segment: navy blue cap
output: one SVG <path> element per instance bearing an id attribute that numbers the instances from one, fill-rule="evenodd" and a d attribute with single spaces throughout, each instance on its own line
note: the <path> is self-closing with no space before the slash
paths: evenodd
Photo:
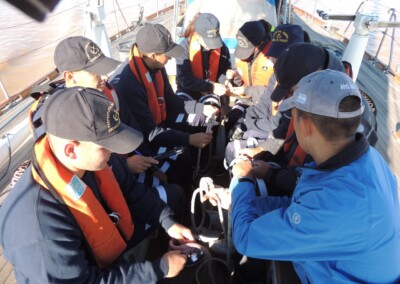
<path id="1" fill-rule="evenodd" d="M 278 58 L 281 53 L 289 46 L 294 43 L 301 42 L 305 42 L 305 33 L 299 25 L 287 24 L 283 24 L 276 27 L 272 37 L 272 44 L 268 51 L 267 50 L 267 55 L 271 57 Z"/>
<path id="2" fill-rule="evenodd" d="M 234 53 L 235 57 L 244 60 L 250 57 L 256 47 L 262 43 L 267 37 L 267 33 L 263 24 L 259 21 L 250 21 L 245 23 L 244 23 L 237 33 L 236 37 L 238 41 L 238 45 L 236 48 Z"/>

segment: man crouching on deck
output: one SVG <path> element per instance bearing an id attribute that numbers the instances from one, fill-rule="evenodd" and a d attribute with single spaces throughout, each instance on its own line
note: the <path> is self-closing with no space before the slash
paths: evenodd
<path id="1" fill-rule="evenodd" d="M 373 148 L 369 146 L 367 140 L 360 134 L 356 134 L 363 110 L 360 93 L 356 85 L 346 74 L 331 70 L 323 70 L 308 75 L 300 81 L 292 97 L 281 103 L 280 112 L 291 109 L 296 135 L 301 147 L 312 156 L 314 162 L 298 168 L 301 174 L 292 197 L 256 197 L 253 180 L 253 167 L 250 161 L 241 161 L 233 167 L 234 178 L 231 183 L 230 189 L 232 193 L 232 223 L 234 244 L 240 253 L 255 258 L 292 261 L 296 271 L 302 283 L 397 283 L 400 279 L 400 210 L 396 179 L 381 155 Z"/>
<path id="2" fill-rule="evenodd" d="M 126 262 L 123 256 L 125 251 L 133 247 L 146 236 L 146 226 L 156 227 L 160 223 L 170 236 L 185 242 L 193 239 L 191 230 L 175 222 L 172 211 L 159 197 L 155 190 L 138 183 L 125 164 L 118 156 L 111 153 L 125 154 L 133 151 L 142 141 L 142 135 L 131 128 L 121 123 L 118 112 L 114 104 L 99 91 L 91 88 L 72 87 L 57 92 L 47 99 L 43 107 L 42 118 L 47 134 L 35 142 L 31 164 L 4 202 L 0 212 L 0 243 L 4 250 L 4 256 L 14 267 L 16 279 L 22 283 L 154 283 L 162 278 L 176 276 L 184 266 L 186 258 L 177 251 L 166 252 L 161 258 L 152 262 L 132 263 Z"/>

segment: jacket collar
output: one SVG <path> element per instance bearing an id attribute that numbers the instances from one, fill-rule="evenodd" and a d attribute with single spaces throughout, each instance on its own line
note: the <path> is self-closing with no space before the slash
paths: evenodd
<path id="1" fill-rule="evenodd" d="M 356 142 L 351 145 L 339 153 L 317 166 L 316 169 L 321 170 L 333 170 L 342 167 L 351 163 L 359 158 L 363 155 L 368 151 L 369 147 L 368 141 L 366 139 L 361 133 L 357 133 L 355 137 Z"/>

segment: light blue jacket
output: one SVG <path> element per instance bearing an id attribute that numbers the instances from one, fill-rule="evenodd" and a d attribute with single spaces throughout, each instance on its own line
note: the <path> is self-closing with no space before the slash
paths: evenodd
<path id="1" fill-rule="evenodd" d="M 396 180 L 386 163 L 377 151 L 366 144 L 365 150 L 349 163 L 334 169 L 318 169 L 313 165 L 301 168 L 302 175 L 291 199 L 286 197 L 256 197 L 253 183 L 244 181 L 232 180 L 230 188 L 232 192 L 232 222 L 234 244 L 239 252 L 250 257 L 275 260 L 292 260 L 298 275 L 304 284 L 307 280 L 313 283 L 391 283 L 400 281 L 400 211 Z M 346 159 L 346 152 L 340 159 Z"/>

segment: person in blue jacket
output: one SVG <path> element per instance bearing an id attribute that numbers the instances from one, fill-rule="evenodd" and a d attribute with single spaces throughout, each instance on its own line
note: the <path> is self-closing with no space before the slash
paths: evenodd
<path id="1" fill-rule="evenodd" d="M 386 162 L 376 150 L 370 146 L 364 136 L 356 131 L 360 123 L 363 107 L 359 90 L 351 78 L 342 72 L 322 69 L 303 78 L 298 84 L 293 96 L 282 103 L 280 111 L 291 110 L 298 141 L 303 148 L 315 161 L 298 168 L 300 177 L 292 197 L 256 197 L 253 179 L 253 167 L 250 161 L 241 161 L 233 166 L 233 178 L 230 185 L 232 204 L 232 215 L 233 241 L 238 252 L 247 256 L 263 259 L 291 261 L 302 283 L 398 283 L 400 279 L 400 210 L 396 179 Z"/>

